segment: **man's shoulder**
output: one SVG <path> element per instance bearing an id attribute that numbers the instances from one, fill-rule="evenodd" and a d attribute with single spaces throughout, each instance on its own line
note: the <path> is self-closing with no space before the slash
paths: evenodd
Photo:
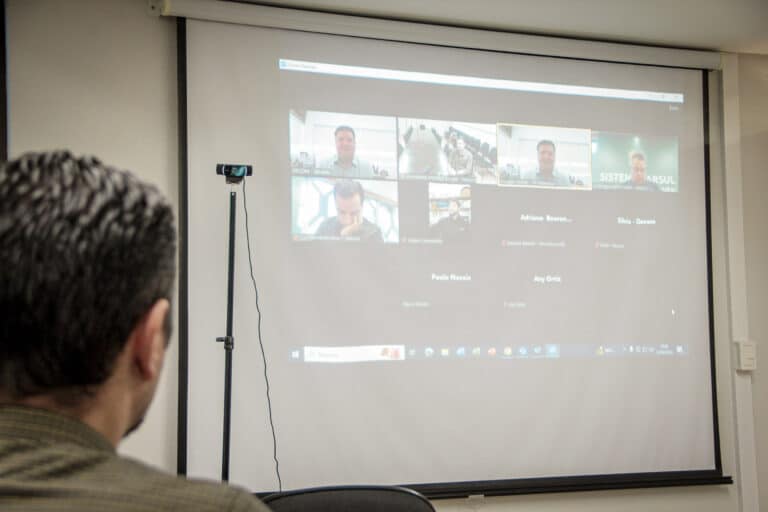
<path id="1" fill-rule="evenodd" d="M 361 230 L 360 235 L 361 240 L 370 241 L 383 241 L 383 235 L 381 230 L 379 226 L 372 222 L 367 219 L 363 218 Z"/>
<path id="2" fill-rule="evenodd" d="M 646 179 L 645 184 L 645 185 L 648 190 L 655 191 L 659 191 L 661 190 L 658 184 L 652 181 Z"/>
<path id="3" fill-rule="evenodd" d="M 353 167 L 350 169 L 344 172 L 343 176 L 351 178 L 371 178 L 375 177 L 375 173 L 372 164 L 366 160 L 362 159 L 356 156 L 353 161 Z"/>
<path id="4" fill-rule="evenodd" d="M 642 184 L 639 185 L 635 184 L 631 179 L 626 181 L 622 185 L 626 188 L 634 190 L 647 191 L 661 191 L 660 187 L 654 182 L 649 180 L 644 181 Z"/>
<path id="5" fill-rule="evenodd" d="M 340 224 L 337 217 L 333 216 L 325 219 L 318 227 L 315 234 L 318 236 L 339 236 Z"/>
<path id="6" fill-rule="evenodd" d="M 187 479 L 163 472 L 137 461 L 104 451 L 80 447 L 79 450 L 52 451 L 47 448 L 41 452 L 29 451 L 24 455 L 34 465 L 35 471 L 0 477 L 0 510 L 11 512 L 31 510 L 65 512 L 71 511 L 86 512 L 109 510 L 115 512 L 146 510 L 165 512 L 180 510 L 192 512 L 267 512 L 268 508 L 245 490 L 209 481 Z"/>
<path id="7" fill-rule="evenodd" d="M 568 174 L 564 174 L 558 171 L 556 171 L 553 173 L 556 184 L 562 186 L 570 186 L 573 184 L 569 175 Z"/>
<path id="8" fill-rule="evenodd" d="M 354 178 L 368 178 L 375 176 L 372 163 L 358 157 L 354 158 L 350 167 L 342 167 L 339 163 L 337 157 L 333 156 L 322 160 L 314 167 L 317 170 L 327 171 L 330 175 L 353 179 Z"/>
<path id="9" fill-rule="evenodd" d="M 251 494 L 238 487 L 201 479 L 189 479 L 164 472 L 129 458 L 118 457 L 114 462 L 123 479 L 131 479 L 133 484 L 129 490 L 137 495 L 137 501 L 145 497 L 147 502 L 157 504 L 158 510 L 166 510 L 161 506 L 167 506 L 169 510 L 201 511 L 216 510 L 239 512 L 265 512 L 269 510 Z"/>
<path id="10" fill-rule="evenodd" d="M 558 186 L 569 186 L 571 185 L 569 176 L 562 174 L 559 170 L 554 170 L 550 176 L 543 175 L 537 168 L 524 174 L 521 178 L 535 184 Z"/>

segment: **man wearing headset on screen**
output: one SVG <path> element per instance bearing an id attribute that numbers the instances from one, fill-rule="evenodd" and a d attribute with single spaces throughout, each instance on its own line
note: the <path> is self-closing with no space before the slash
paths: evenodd
<path id="1" fill-rule="evenodd" d="M 116 446 L 142 422 L 158 383 L 170 334 L 170 306 L 176 267 L 176 233 L 171 206 L 155 187 L 141 182 L 129 173 L 105 166 L 92 157 L 76 158 L 67 152 L 31 153 L 0 166 L 0 511 L 39 511 L 239 511 L 267 512 L 267 508 L 246 492 L 219 484 L 178 478 L 117 454 Z"/>
<path id="2" fill-rule="evenodd" d="M 360 183 L 352 180 L 338 180 L 334 186 L 333 194 L 336 210 L 336 216 L 330 217 L 321 223 L 316 232 L 316 236 L 349 238 L 364 241 L 383 241 L 382 232 L 378 226 L 364 218 L 362 214 L 365 193 Z"/>

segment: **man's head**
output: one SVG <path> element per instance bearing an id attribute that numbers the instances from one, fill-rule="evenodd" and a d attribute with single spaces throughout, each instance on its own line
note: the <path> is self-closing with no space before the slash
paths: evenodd
<path id="1" fill-rule="evenodd" d="M 132 424 L 139 423 L 154 393 L 170 328 L 168 310 L 175 273 L 175 230 L 172 209 L 158 190 L 127 173 L 105 166 L 92 157 L 76 158 L 67 152 L 27 154 L 0 167 L 0 396 L 4 401 L 21 402 L 46 397 L 60 405 L 73 407 L 89 399 L 117 378 L 119 391 L 126 394 Z"/>
<path id="2" fill-rule="evenodd" d="M 465 149 L 465 142 L 463 139 L 459 138 L 456 142 L 456 146 L 458 150 L 462 150 Z"/>
<path id="3" fill-rule="evenodd" d="M 334 133 L 335 135 L 335 142 L 337 154 L 337 159 L 340 164 L 351 165 L 355 155 L 356 143 L 356 137 L 354 129 L 349 126 L 343 125 L 337 127 Z"/>
<path id="4" fill-rule="evenodd" d="M 541 140 L 537 145 L 537 155 L 539 171 L 541 174 L 548 175 L 553 175 L 555 163 L 556 151 L 554 142 L 547 140 Z"/>
<path id="5" fill-rule="evenodd" d="M 341 180 L 336 182 L 334 189 L 334 197 L 337 214 L 337 218 L 340 224 L 345 227 L 362 221 L 362 209 L 364 198 L 364 191 L 360 183 L 352 180 Z"/>
<path id="6" fill-rule="evenodd" d="M 631 173 L 630 180 L 636 185 L 643 185 L 646 181 L 646 157 L 642 152 L 636 151 L 630 152 L 630 169 Z"/>

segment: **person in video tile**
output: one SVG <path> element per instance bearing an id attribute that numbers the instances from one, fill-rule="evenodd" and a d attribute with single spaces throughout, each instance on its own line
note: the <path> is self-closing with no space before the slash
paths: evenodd
<path id="1" fill-rule="evenodd" d="M 646 168 L 646 158 L 643 152 L 633 151 L 630 155 L 630 179 L 623 184 L 624 187 L 635 190 L 644 191 L 658 191 L 660 190 L 657 184 L 647 179 Z"/>
<path id="2" fill-rule="evenodd" d="M 435 230 L 442 233 L 451 232 L 449 233 L 466 231 L 469 224 L 467 220 L 460 214 L 460 203 L 456 200 L 451 200 L 449 204 L 449 214 L 438 222 L 434 227 L 438 229 Z"/>
<path id="3" fill-rule="evenodd" d="M 382 233 L 379 227 L 362 217 L 363 203 L 366 196 L 360 183 L 352 180 L 339 180 L 334 187 L 334 198 L 337 215 L 329 218 L 322 222 L 318 228 L 316 234 L 318 236 L 352 238 L 364 241 L 383 241 Z"/>
<path id="4" fill-rule="evenodd" d="M 465 237 L 469 229 L 470 224 L 469 219 L 462 214 L 460 201 L 456 199 L 452 199 L 449 203 L 448 215 L 444 217 L 431 227 L 432 236 L 447 241 L 459 240 Z"/>
<path id="5" fill-rule="evenodd" d="M 466 144 L 463 139 L 459 138 L 456 141 L 456 147 L 451 152 L 449 158 L 449 164 L 454 173 L 459 176 L 466 176 L 472 174 L 473 160 L 473 154 L 466 148 Z"/>
<path id="6" fill-rule="evenodd" d="M 572 185 L 567 175 L 560 174 L 555 168 L 556 159 L 556 148 L 554 142 L 550 140 L 541 140 L 537 145 L 537 154 L 538 166 L 537 171 L 524 178 L 536 184 L 566 187 Z"/>
<path id="7" fill-rule="evenodd" d="M 355 131 L 351 126 L 341 125 L 336 128 L 334 132 L 336 152 L 335 156 L 324 162 L 319 167 L 321 168 L 330 169 L 334 175 L 350 178 L 373 178 L 375 174 L 371 164 L 360 159 L 355 155 L 356 149 L 356 135 Z"/>

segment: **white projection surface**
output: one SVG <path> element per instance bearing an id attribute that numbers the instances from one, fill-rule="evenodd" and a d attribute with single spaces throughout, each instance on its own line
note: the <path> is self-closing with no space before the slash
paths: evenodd
<path id="1" fill-rule="evenodd" d="M 189 285 L 189 357 L 188 474 L 216 478 L 220 475 L 224 350 L 214 339 L 225 334 L 229 193 L 237 191 L 231 481 L 255 491 L 277 490 L 254 290 L 250 279 L 243 199 L 247 199 L 250 246 L 262 317 L 260 329 L 266 354 L 280 472 L 284 489 L 333 484 L 414 484 L 495 481 L 542 477 L 718 470 L 712 397 L 702 72 L 690 70 L 517 55 L 188 20 L 187 25 Z M 250 164 L 255 171 L 243 186 L 229 186 L 215 172 L 216 163 Z"/>

